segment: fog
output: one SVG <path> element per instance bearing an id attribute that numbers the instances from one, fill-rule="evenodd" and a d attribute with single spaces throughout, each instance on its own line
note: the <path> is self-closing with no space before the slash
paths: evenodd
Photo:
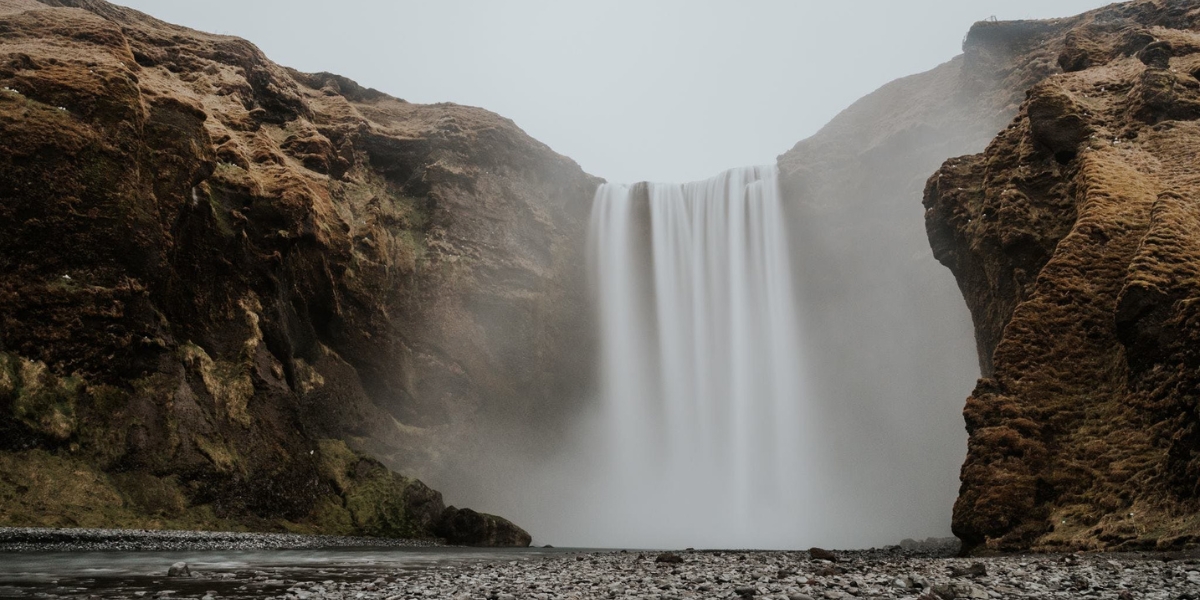
<path id="1" fill-rule="evenodd" d="M 731 167 L 773 163 L 775 156 L 816 131 L 850 103 L 893 79 L 929 69 L 959 53 L 961 40 L 973 22 L 995 16 L 1001 19 L 1044 18 L 1073 15 L 1108 3 L 1100 0 L 951 0 L 830 2 L 772 0 L 714 1 L 662 0 L 657 1 L 463 0 L 413 1 L 345 0 L 334 3 L 309 0 L 117 0 L 162 19 L 206 31 L 240 36 L 255 42 L 277 63 L 310 72 L 331 71 L 412 102 L 450 102 L 479 106 L 512 119 L 530 135 L 576 161 L 588 172 L 615 182 L 701 180 Z"/>
<path id="2" fill-rule="evenodd" d="M 438 467 L 415 465 L 412 472 L 446 494 L 447 502 L 502 514 L 530 530 L 537 542 L 565 546 L 806 548 L 811 545 L 857 547 L 898 542 L 901 537 L 946 536 L 966 439 L 960 410 L 978 375 L 970 319 L 952 276 L 933 259 L 925 237 L 920 199 L 922 183 L 946 157 L 980 151 L 1008 117 L 973 119 L 968 99 L 921 107 L 913 129 L 876 148 L 871 123 L 817 131 L 855 101 L 893 79 L 931 69 L 960 53 L 964 34 L 976 20 L 1067 16 L 1105 4 L 1094 0 L 1033 1 L 809 2 L 397 2 L 239 2 L 184 3 L 129 0 L 123 3 L 185 26 L 250 38 L 275 61 L 305 71 L 332 71 L 413 102 L 449 101 L 483 107 L 511 118 L 529 134 L 611 182 L 691 182 L 748 164 L 774 169 L 776 157 L 810 135 L 809 161 L 777 183 L 780 210 L 758 226 L 692 222 L 699 196 L 677 195 L 680 186 L 608 186 L 597 198 L 622 198 L 628 212 L 597 239 L 593 215 L 593 256 L 613 252 L 606 268 L 592 263 L 598 337 L 608 345 L 595 362 L 601 384 L 585 397 L 561 399 L 578 410 L 563 422 L 548 418 L 464 431 L 437 447 Z M 715 246 L 752 247 L 776 226 L 782 238 L 756 258 L 711 258 Z M 928 102 L 918 81 L 911 90 L 885 94 L 872 110 L 884 114 L 888 102 Z M 687 252 L 663 253 L 677 234 L 700 238 L 707 240 Z M 742 299 L 719 315 L 694 308 L 724 296 Z M 702 337 L 716 350 L 701 361 L 693 357 Z M 720 285 L 686 287 L 700 272 Z M 786 293 L 769 285 L 790 279 Z"/>

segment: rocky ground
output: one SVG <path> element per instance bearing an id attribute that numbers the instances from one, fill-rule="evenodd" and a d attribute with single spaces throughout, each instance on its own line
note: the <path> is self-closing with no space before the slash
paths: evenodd
<path id="1" fill-rule="evenodd" d="M 160 530 L 18 528 L 0 528 L 0 561 L 4 552 L 160 551 L 201 550 L 250 550 L 361 547 L 364 541 L 361 537 L 272 533 L 184 531 Z M 431 547 L 440 545 L 440 541 L 392 538 L 370 538 L 371 545 L 378 547 Z"/>
<path id="2" fill-rule="evenodd" d="M 1136 556 L 1028 556 L 972 560 L 914 556 L 900 551 L 867 551 L 841 554 L 838 561 L 812 559 L 807 553 L 769 552 L 708 552 L 677 555 L 681 562 L 659 562 L 661 558 L 648 554 L 583 554 L 541 561 L 422 572 L 374 591 L 382 598 L 485 598 L 497 600 L 567 598 L 769 598 L 794 600 L 851 598 L 923 598 L 928 600 L 958 598 L 1200 598 L 1200 558 L 1166 561 Z M 356 597 L 361 590 L 325 590 L 325 597 Z"/>
<path id="3" fill-rule="evenodd" d="M 853 598 L 904 598 L 927 600 L 959 598 L 1033 598 L 1200 599 L 1200 553 L 1028 555 L 973 559 L 953 558 L 892 547 L 881 550 L 830 553 L 816 552 L 746 552 L 717 551 L 670 553 L 606 552 L 568 553 L 529 560 L 483 561 L 411 571 L 380 572 L 351 579 L 330 578 L 291 582 L 274 579 L 267 573 L 193 573 L 187 578 L 162 578 L 163 589 L 115 597 L 194 597 L 216 600 L 224 596 L 216 591 L 170 592 L 181 589 L 202 590 L 204 580 L 228 585 L 231 580 L 244 579 L 234 596 L 271 584 L 271 593 L 258 593 L 252 597 L 310 600 L 329 598 L 372 599 L 446 598 L 486 600 L 620 598 L 764 598 L 793 600 Z"/>
<path id="4" fill-rule="evenodd" d="M 1200 545 L 1200 417 L 1195 390 L 1200 383 L 1200 305 L 1192 300 L 1200 294 L 1200 228 L 1194 199 L 1200 191 L 1196 158 L 1200 149 L 1200 1 L 1150 0 L 1114 4 L 1076 18 L 1049 22 L 981 23 L 972 28 L 972 37 L 989 37 L 1019 31 L 1042 31 L 1046 37 L 1014 53 L 1062 70 L 1031 86 L 1017 116 L 981 154 L 951 159 L 929 180 L 925 198 L 927 228 L 934 255 L 954 273 L 974 320 L 982 375 L 963 409 L 969 441 L 951 528 L 969 549 L 1006 552 L 1033 551 L 1174 550 Z"/>

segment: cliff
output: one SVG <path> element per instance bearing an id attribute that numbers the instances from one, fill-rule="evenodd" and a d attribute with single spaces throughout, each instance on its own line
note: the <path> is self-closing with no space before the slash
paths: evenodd
<path id="1" fill-rule="evenodd" d="M 501 117 L 469 106 L 410 104 L 335 75 L 301 73 L 275 65 L 247 41 L 177 27 L 99 0 L 0 0 L 0 293 L 0 523 L 11 525 L 268 528 L 380 535 L 433 535 L 443 510 L 441 496 L 418 481 L 391 473 L 362 450 L 408 471 L 437 473 L 439 442 L 489 423 L 527 423 L 531 415 L 552 416 L 590 378 L 589 334 L 579 269 L 588 209 L 597 181 Z M 448 508 L 453 530 L 471 529 L 461 511 Z"/>
<path id="2" fill-rule="evenodd" d="M 924 194 L 928 235 L 937 258 L 954 273 L 973 317 L 983 373 L 964 410 L 970 440 L 953 517 L 954 531 L 971 550 L 1169 549 L 1200 544 L 1200 379 L 1197 259 L 1200 255 L 1197 154 L 1200 149 L 1200 3 L 1145 0 L 1115 5 L 1072 19 L 1046 24 L 1054 33 L 1023 56 L 1054 54 L 1059 71 L 1032 83 L 1015 119 L 981 153 L 948 160 L 929 181 Z M 971 35 L 991 35 L 1016 25 L 981 22 Z"/>

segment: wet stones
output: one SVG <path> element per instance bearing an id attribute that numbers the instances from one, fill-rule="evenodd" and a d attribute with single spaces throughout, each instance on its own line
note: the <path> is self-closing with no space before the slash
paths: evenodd
<path id="1" fill-rule="evenodd" d="M 986 566 L 981 563 L 975 563 L 967 567 L 960 567 L 952 568 L 950 573 L 951 577 L 982 577 L 987 575 L 987 571 Z"/>
<path id="2" fill-rule="evenodd" d="M 317 582 L 331 566 L 312 567 L 317 573 L 292 566 L 268 567 L 269 571 L 241 570 L 230 579 L 211 572 L 195 573 L 194 592 L 172 592 L 179 597 L 199 597 L 199 590 L 221 585 L 220 591 L 206 591 L 215 600 L 223 598 L 272 598 L 278 600 L 371 600 L 430 599 L 517 600 L 657 598 L 679 600 L 833 600 L 857 598 L 884 600 L 979 600 L 1003 598 L 1094 598 L 1107 600 L 1192 598 L 1200 587 L 1200 554 L 1185 554 L 1176 559 L 1164 554 L 1128 555 L 1115 559 L 1110 555 L 1046 555 L 1001 557 L 972 560 L 917 554 L 894 546 L 886 549 L 838 552 L 842 573 L 821 575 L 828 562 L 810 558 L 806 552 L 702 552 L 687 555 L 683 563 L 659 563 L 656 554 L 608 552 L 586 553 L 507 553 L 513 560 L 484 557 L 477 559 L 449 559 L 447 563 L 415 569 L 379 566 L 376 572 L 347 573 Z M 157 597 L 167 589 L 131 590 L 120 597 Z M 74 597 L 70 588 L 63 588 L 43 596 L 52 599 Z"/>

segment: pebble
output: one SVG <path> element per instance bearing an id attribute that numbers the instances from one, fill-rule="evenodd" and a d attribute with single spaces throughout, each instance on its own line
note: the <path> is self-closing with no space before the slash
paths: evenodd
<path id="1" fill-rule="evenodd" d="M 231 585 L 241 582 L 252 587 L 236 592 L 229 588 L 200 594 L 179 593 L 172 596 L 217 600 L 231 597 L 282 600 L 624 600 L 643 599 L 666 600 L 960 600 L 1026 599 L 1175 600 L 1200 597 L 1200 553 L 1179 558 L 1153 554 L 1035 555 L 964 559 L 937 553 L 905 550 L 897 546 L 881 549 L 837 552 L 837 570 L 825 559 L 814 559 L 809 552 L 694 551 L 671 553 L 682 560 L 658 561 L 658 553 L 570 552 L 520 560 L 498 561 L 494 558 L 411 570 L 379 570 L 337 580 L 318 575 L 302 581 L 288 579 L 285 571 L 239 571 Z M 200 570 L 193 575 L 206 581 L 230 581 Z M 326 570 L 336 577 L 340 569 L 331 565 Z"/>
<path id="2" fill-rule="evenodd" d="M 1075 555 L 1067 562 L 1057 555 L 964 559 L 907 552 L 897 548 L 836 553 L 841 574 L 832 574 L 825 559 L 815 559 L 807 552 L 689 552 L 682 563 L 656 562 L 656 556 L 615 553 L 593 553 L 543 558 L 491 569 L 481 564 L 420 571 L 381 589 L 380 599 L 393 596 L 506 600 L 543 597 L 573 600 L 647 598 L 681 600 L 709 598 L 769 600 L 848 600 L 852 598 L 954 600 L 990 600 L 994 598 L 1070 598 L 1175 600 L 1198 589 L 1193 582 L 1193 572 L 1200 574 L 1200 558 L 1167 562 L 1149 555 Z"/>

